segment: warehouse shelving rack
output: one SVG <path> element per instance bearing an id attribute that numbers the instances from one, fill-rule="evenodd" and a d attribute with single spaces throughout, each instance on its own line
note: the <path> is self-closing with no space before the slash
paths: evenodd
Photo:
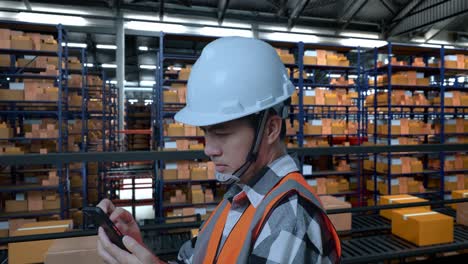
<path id="1" fill-rule="evenodd" d="M 291 80 L 298 90 L 298 105 L 291 104 L 291 122 L 296 115 L 299 126 L 298 131 L 296 136 L 299 147 L 303 147 L 306 139 L 312 137 L 325 137 L 329 145 L 333 146 L 335 142 L 351 141 L 353 145 L 360 145 L 364 140 L 365 122 L 363 122 L 366 114 L 362 107 L 363 103 L 363 92 L 361 86 L 362 73 L 361 62 L 361 48 L 330 45 L 310 44 L 306 44 L 302 42 L 297 42 L 297 64 L 286 64 L 285 66 L 290 69 L 290 76 Z M 357 133 L 337 135 L 332 133 L 328 135 L 318 134 L 307 134 L 303 131 L 306 120 L 323 119 L 321 118 L 343 119 L 347 122 L 352 121 L 356 122 L 357 126 Z M 358 96 L 352 100 L 352 105 L 338 105 L 304 104 L 304 98 L 306 91 L 314 90 L 318 88 L 331 90 L 338 89 L 344 89 L 348 92 L 353 89 Z M 358 196 L 361 205 L 361 173 L 362 169 L 360 156 L 355 157 L 356 167 L 349 171 L 339 171 L 333 170 L 333 158 L 331 155 L 328 159 L 327 170 L 317 171 L 313 171 L 312 174 L 304 174 L 305 179 L 311 179 L 319 177 L 336 176 L 356 176 L 357 186 L 358 190 L 331 194 L 337 196 Z M 350 66 L 341 66 L 304 64 L 304 59 L 307 50 L 322 50 L 338 52 L 342 52 L 346 54 L 348 58 L 354 55 L 355 64 Z M 344 77 L 347 81 L 352 74 L 355 78 L 355 85 L 346 85 L 330 84 L 333 75 L 338 75 Z M 345 155 L 348 164 L 350 160 L 349 155 Z M 295 79 L 294 72 L 298 70 L 298 75 Z M 304 157 L 301 157 L 301 163 L 304 164 Z M 307 74 L 307 78 L 303 77 Z"/>
<path id="2" fill-rule="evenodd" d="M 61 24 L 55 27 L 47 26 L 41 26 L 25 23 L 21 23 L 1 22 L 2 27 L 17 29 L 32 32 L 41 32 L 56 33 L 58 45 L 57 51 L 24 50 L 8 49 L 0 49 L 0 54 L 6 54 L 10 55 L 10 67 L 2 67 L 2 72 L 0 78 L 17 79 L 53 80 L 57 85 L 58 89 L 58 101 L 0 101 L 3 108 L 0 112 L 0 116 L 5 116 L 12 126 L 16 128 L 16 122 L 22 127 L 20 131 L 14 131 L 14 137 L 10 139 L 1 139 L 2 141 L 17 142 L 51 141 L 56 140 L 57 154 L 66 151 L 67 145 L 67 130 L 63 128 L 63 124 L 66 124 L 67 114 L 65 99 L 68 92 L 67 81 L 68 71 L 67 67 L 68 47 L 61 44 L 67 42 L 67 32 Z M 57 175 L 59 178 L 59 182 L 58 186 L 42 186 L 39 184 L 20 186 L 16 185 L 16 177 L 20 175 L 22 171 L 15 168 L 11 168 L 12 181 L 13 185 L 2 187 L 2 192 L 14 193 L 28 191 L 56 190 L 59 194 L 60 206 L 59 210 L 45 210 L 29 212 L 9 213 L 1 213 L 0 218 L 7 218 L 43 216 L 48 216 L 60 214 L 61 218 L 65 218 L 68 206 L 66 196 L 68 189 L 66 183 L 66 168 L 61 165 L 57 167 Z M 23 122 L 26 117 L 34 118 L 47 117 L 52 117 L 57 119 L 58 123 L 58 138 L 25 138 L 24 133 Z M 59 61 L 65 60 L 65 68 L 58 62 L 58 75 L 40 75 L 36 73 L 46 70 L 42 68 L 20 67 L 15 66 L 16 56 L 37 56 L 58 57 Z M 48 169 L 31 170 L 27 173 L 44 172 L 49 172 L 52 168 Z"/>
<path id="3" fill-rule="evenodd" d="M 203 142 L 203 136 L 164 136 L 164 129 L 165 119 L 173 118 L 176 112 L 184 107 L 185 103 L 174 103 L 164 102 L 163 91 L 170 85 L 174 83 L 182 84 L 186 84 L 187 80 L 177 80 L 177 74 L 169 73 L 165 75 L 165 68 L 170 63 L 193 64 L 198 57 L 198 54 L 174 54 L 166 53 L 164 43 L 167 38 L 178 38 L 178 36 L 170 35 L 160 32 L 159 39 L 159 48 L 156 54 L 156 62 L 157 68 L 155 71 L 155 77 L 156 83 L 153 88 L 152 123 L 153 141 L 152 150 L 162 150 L 167 139 L 173 140 L 182 139 L 188 139 L 197 140 Z M 179 180 L 165 181 L 163 178 L 163 170 L 165 167 L 165 162 L 161 161 L 154 162 L 154 173 L 155 177 L 154 186 L 155 190 L 154 195 L 154 206 L 156 219 L 161 219 L 165 216 L 164 211 L 176 208 L 191 207 L 196 206 L 190 202 L 179 204 L 168 204 L 164 202 L 163 192 L 164 188 L 168 188 L 172 186 L 185 186 L 189 190 L 194 181 L 186 180 Z M 208 180 L 204 181 L 198 181 L 198 183 L 204 183 L 209 184 L 211 189 L 217 184 L 215 180 Z M 196 37 L 197 41 L 206 42 L 214 38 Z M 193 39 L 193 36 L 182 36 L 181 39 Z M 214 205 L 217 203 L 203 203 L 198 205 Z"/>
<path id="4" fill-rule="evenodd" d="M 115 151 L 115 121 L 117 116 L 116 107 L 116 94 L 115 87 L 107 81 L 105 73 L 95 69 L 88 69 L 86 49 L 79 49 L 81 64 L 81 69 L 72 71 L 72 73 L 81 74 L 81 86 L 77 87 L 69 87 L 69 91 L 76 91 L 78 95 L 81 95 L 81 104 L 76 107 L 70 107 L 68 103 L 70 118 L 79 119 L 81 122 L 81 130 L 70 135 L 76 134 L 80 135 L 80 142 L 79 151 L 83 153 L 100 151 L 99 146 L 102 146 L 102 151 Z M 99 177 L 100 170 L 104 170 L 104 165 L 101 163 L 92 165 L 84 161 L 79 168 L 69 168 L 68 174 L 78 173 L 81 177 L 81 186 L 76 187 L 70 186 L 70 193 L 81 193 L 82 207 L 88 206 L 90 202 L 95 203 L 98 201 L 90 201 L 89 196 L 89 191 L 94 190 L 99 195 L 100 182 Z M 90 110 L 88 104 L 92 99 L 101 102 L 102 106 L 100 110 L 96 109 Z M 100 77 L 103 84 L 92 84 L 88 83 L 89 77 Z M 101 124 L 101 128 L 89 128 L 88 123 L 93 120 Z M 100 133 L 100 138 L 96 138 L 92 141 L 89 133 Z M 95 176 L 96 182 L 90 182 L 90 176 Z M 80 208 L 70 208 L 74 211 Z"/>
<path id="5" fill-rule="evenodd" d="M 446 54 L 468 54 L 467 49 L 446 49 L 443 45 L 440 49 L 406 44 L 395 44 L 388 42 L 385 46 L 372 49 L 372 66 L 367 70 L 364 85 L 369 94 L 373 92 L 374 96 L 369 119 L 374 121 L 373 131 L 368 131 L 372 136 L 374 144 L 381 143 L 392 146 L 392 136 L 424 138 L 422 143 L 427 144 L 435 142 L 445 143 L 445 138 L 450 135 L 461 136 L 466 134 L 449 134 L 444 132 L 444 124 L 448 115 L 448 108 L 457 113 L 453 116 L 460 116 L 465 119 L 467 106 L 445 106 L 444 101 L 445 91 L 456 90 L 461 91 L 466 90 L 466 81 L 459 84 L 456 80 L 454 85 L 447 85 L 448 78 L 458 74 L 468 74 L 468 69 L 447 69 L 444 62 Z M 428 168 L 428 155 L 423 153 L 423 171 L 417 172 L 396 174 L 391 172 L 391 159 L 395 155 L 404 157 L 405 153 L 397 154 L 387 153 L 386 157 L 388 172 L 383 174 L 376 171 L 377 161 L 377 155 L 373 154 L 373 168 L 372 173 L 374 189 L 373 194 L 374 202 L 378 200 L 377 175 L 385 175 L 387 182 L 387 193 L 391 194 L 391 177 L 402 177 L 416 175 L 422 175 L 424 189 L 428 184 L 428 178 L 436 176 L 440 181 L 440 190 L 431 190 L 423 192 L 411 193 L 424 196 L 436 194 L 441 197 L 451 192 L 445 191 L 444 182 L 444 164 L 446 153 L 442 151 L 437 154 L 440 161 L 440 169 Z M 425 133 L 421 134 L 392 134 L 391 127 L 393 118 L 407 118 L 413 120 L 420 120 L 427 124 L 430 121 L 438 120 L 440 124 L 440 132 L 432 134 Z M 440 105 L 431 104 L 425 105 L 401 105 L 392 101 L 391 90 L 404 90 L 413 93 L 419 91 L 423 92 L 426 98 L 430 97 L 431 93 L 438 93 L 440 97 Z M 408 85 L 392 84 L 392 74 L 401 71 L 414 71 L 423 73 L 425 77 L 430 76 L 434 78 L 429 85 Z M 426 66 L 396 65 L 392 64 L 392 58 L 405 55 L 411 65 L 415 57 L 422 57 Z M 383 134 L 377 133 L 378 120 L 386 120 L 388 131 Z M 387 92 L 387 102 L 383 104 L 378 103 L 378 92 Z M 429 66 L 429 57 L 439 58 L 440 67 Z M 379 66 L 377 62 L 379 54 L 386 55 L 387 64 Z M 387 77 L 387 84 L 378 84 L 377 77 L 380 73 Z M 368 78 L 372 78 L 373 84 L 369 85 Z M 468 170 L 459 170 L 456 172 L 465 172 Z M 379 143 L 378 137 L 383 137 Z"/>

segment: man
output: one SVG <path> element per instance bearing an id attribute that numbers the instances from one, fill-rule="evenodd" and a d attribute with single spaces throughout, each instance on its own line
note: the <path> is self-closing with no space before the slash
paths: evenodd
<path id="1" fill-rule="evenodd" d="M 216 40 L 206 46 L 200 57 L 194 65 L 188 83 L 187 106 L 174 116 L 177 121 L 202 128 L 205 132 L 205 153 L 216 164 L 216 176 L 219 181 L 232 184 L 223 200 L 202 227 L 195 243 L 189 241 L 180 249 L 178 263 L 339 263 L 341 254 L 340 242 L 332 224 L 322 209 L 320 203 L 300 173 L 296 160 L 287 154 L 284 142 L 288 100 L 295 89 L 289 80 L 284 66 L 273 48 L 263 41 L 248 38 L 230 37 Z M 164 263 L 144 247 L 137 224 L 127 211 L 114 207 L 109 200 L 103 200 L 99 205 L 125 234 L 124 243 L 132 254 L 126 252 L 111 244 L 103 231 L 99 230 L 98 252 L 107 263 Z"/>

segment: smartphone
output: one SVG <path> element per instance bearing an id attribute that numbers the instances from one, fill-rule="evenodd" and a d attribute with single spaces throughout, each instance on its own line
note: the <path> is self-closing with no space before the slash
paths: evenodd
<path id="1" fill-rule="evenodd" d="M 122 241 L 124 235 L 120 231 L 110 219 L 108 215 L 99 207 L 83 207 L 83 213 L 90 219 L 95 223 L 103 228 L 106 234 L 111 242 L 116 245 L 120 248 L 128 252 L 129 252 L 124 245 Z"/>

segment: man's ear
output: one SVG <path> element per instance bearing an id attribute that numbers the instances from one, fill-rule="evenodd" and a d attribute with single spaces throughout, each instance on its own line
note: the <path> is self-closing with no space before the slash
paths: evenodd
<path id="1" fill-rule="evenodd" d="M 265 135 L 267 139 L 268 144 L 271 144 L 278 140 L 280 136 L 282 123 L 282 118 L 277 115 L 274 115 L 270 116 L 266 126 L 265 132 L 266 134 Z"/>

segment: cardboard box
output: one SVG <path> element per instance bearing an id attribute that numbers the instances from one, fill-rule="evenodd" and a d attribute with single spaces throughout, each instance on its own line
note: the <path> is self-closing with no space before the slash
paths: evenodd
<path id="1" fill-rule="evenodd" d="M 204 197 L 205 198 L 204 194 L 202 190 L 192 190 L 192 203 L 194 204 L 198 204 L 205 203 Z"/>
<path id="2" fill-rule="evenodd" d="M 33 50 L 33 43 L 31 39 L 12 39 L 11 42 L 11 47 L 12 49 L 21 50 Z"/>
<path id="3" fill-rule="evenodd" d="M 28 204 L 27 200 L 18 201 L 16 200 L 6 200 L 5 203 L 5 212 L 12 212 L 10 213 L 17 212 L 24 212 L 28 211 Z"/>
<path id="4" fill-rule="evenodd" d="M 458 208 L 456 214 L 456 220 L 457 224 L 468 226 L 468 202 L 464 202 L 466 203 L 462 203 L 458 204 Z"/>
<path id="5" fill-rule="evenodd" d="M 45 258 L 45 264 L 61 264 L 65 263 L 70 264 L 79 264 L 83 263 L 96 264 L 103 264 L 103 261 L 97 252 L 97 244 L 98 236 L 88 236 L 86 237 L 80 237 L 61 239 L 54 240 L 47 252 Z"/>
<path id="6" fill-rule="evenodd" d="M 332 214 L 328 215 L 329 218 L 337 231 L 344 231 L 351 230 L 352 221 L 352 217 L 351 213 L 345 213 L 341 214 Z M 351 208 L 351 204 L 347 202 L 344 202 L 332 196 L 321 196 L 319 197 L 322 203 L 325 210 Z"/>
<path id="7" fill-rule="evenodd" d="M 295 59 L 293 54 L 280 54 L 280 58 L 283 63 L 286 64 L 295 64 Z"/>
<path id="8" fill-rule="evenodd" d="M 0 100 L 3 101 L 3 100 L 10 101 L 23 101 L 24 99 L 24 90 L 16 90 L 4 89 L 0 89 Z"/>
<path id="9" fill-rule="evenodd" d="M 178 178 L 178 173 L 177 169 L 164 169 L 163 172 L 163 179 L 166 180 L 177 180 Z"/>
<path id="10" fill-rule="evenodd" d="M 0 139 L 5 139 L 12 138 L 13 136 L 13 130 L 11 128 L 5 127 L 0 127 Z"/>
<path id="11" fill-rule="evenodd" d="M 38 241 L 13 243 L 8 244 L 8 258 L 10 263 L 20 264 L 33 263 L 42 263 L 45 259 L 45 254 L 54 241 L 55 240 L 42 240 Z M 62 220 L 58 221 L 48 221 L 24 224 L 17 230 L 10 233 L 11 236 L 18 236 L 42 234 L 57 233 L 68 231 L 73 228 L 72 220 Z"/>
<path id="12" fill-rule="evenodd" d="M 380 201 L 380 205 L 395 204 L 413 203 L 422 202 L 427 202 L 427 200 L 419 198 L 415 196 L 404 194 L 400 194 L 402 195 L 397 195 L 381 196 Z M 390 219 L 392 218 L 392 212 L 397 209 L 389 209 L 385 210 L 380 210 L 380 215 L 385 218 Z M 414 208 L 427 210 L 429 211 L 430 210 L 430 206 L 422 206 L 420 207 L 411 207 Z"/>
<path id="13" fill-rule="evenodd" d="M 413 209 L 402 209 L 394 210 L 392 217 L 392 233 L 419 246 L 425 246 L 444 243 L 449 243 L 453 242 L 454 228 L 453 218 L 449 216 L 428 210 L 419 208 L 419 209 L 411 208 Z"/>
<path id="14" fill-rule="evenodd" d="M 184 131 L 184 126 L 181 124 L 169 124 L 167 128 L 167 135 L 170 136 L 185 136 Z"/>
<path id="15" fill-rule="evenodd" d="M 38 211 L 43 210 L 43 206 L 42 193 L 39 191 L 32 191 L 27 193 L 27 199 L 28 207 L 28 211 Z"/>
<path id="16" fill-rule="evenodd" d="M 190 171 L 190 178 L 193 180 L 203 180 L 208 179 L 207 170 L 207 168 L 192 168 Z"/>
<path id="17" fill-rule="evenodd" d="M 43 203 L 44 210 L 49 210 L 60 209 L 60 199 L 58 198 L 55 200 L 44 200 Z"/>
<path id="18" fill-rule="evenodd" d="M 317 63 L 317 57 L 313 56 L 304 56 L 303 59 L 303 64 L 306 65 L 316 65 Z"/>
<path id="19" fill-rule="evenodd" d="M 468 198 L 468 189 L 464 189 L 466 190 L 456 190 L 452 191 L 451 196 L 452 194 L 452 199 L 459 199 Z M 451 207 L 456 210 L 457 208 L 457 204 L 450 204 L 450 208 Z"/>
<path id="20" fill-rule="evenodd" d="M 32 223 L 36 222 L 36 218 L 30 219 L 16 218 L 18 219 L 10 219 L 8 220 L 9 226 L 9 232 L 12 233 L 12 232 L 17 230 L 18 228 L 27 223 Z"/>

